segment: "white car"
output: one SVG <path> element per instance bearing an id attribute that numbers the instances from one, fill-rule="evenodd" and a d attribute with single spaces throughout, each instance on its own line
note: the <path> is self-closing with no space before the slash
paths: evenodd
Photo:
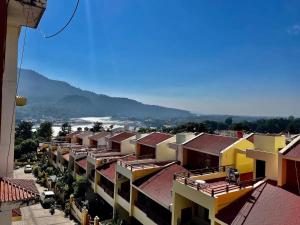
<path id="1" fill-rule="evenodd" d="M 41 193 L 40 197 L 40 201 L 42 205 L 47 205 L 49 206 L 55 202 L 55 193 L 52 191 L 45 191 Z"/>
<path id="2" fill-rule="evenodd" d="M 24 173 L 31 173 L 32 171 L 32 166 L 30 165 L 26 165 L 24 168 Z"/>

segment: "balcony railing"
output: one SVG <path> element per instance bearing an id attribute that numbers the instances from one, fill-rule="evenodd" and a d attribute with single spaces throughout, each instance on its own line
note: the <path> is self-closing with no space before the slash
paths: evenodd
<path id="1" fill-rule="evenodd" d="M 170 225 L 171 223 L 171 217 L 169 221 L 163 216 L 161 214 L 155 207 L 155 209 L 153 208 L 147 207 L 146 204 L 140 201 L 135 201 L 135 206 L 137 207 L 147 215 L 151 220 L 160 225 Z"/>
<path id="2" fill-rule="evenodd" d="M 136 159 L 130 161 L 122 160 L 122 159 L 118 161 L 118 165 L 122 166 L 123 167 L 132 171 L 135 169 L 140 169 L 149 168 L 149 166 L 154 166 L 156 161 L 153 158 L 154 155 L 143 155 L 145 156 L 140 156 L 136 157 Z M 149 162 L 145 161 L 148 160 L 149 160 Z"/>
<path id="3" fill-rule="evenodd" d="M 216 168 L 206 168 L 198 170 L 193 170 L 191 171 L 178 173 L 174 174 L 174 180 L 175 180 L 185 185 L 208 194 L 212 196 L 213 197 L 218 194 L 225 193 L 227 193 L 233 190 L 238 190 L 246 187 L 253 186 L 255 183 L 264 179 L 263 177 L 249 180 L 247 180 L 237 183 L 230 183 L 225 181 L 221 181 L 210 183 L 203 183 L 196 179 L 195 176 L 202 175 L 206 175 L 211 173 L 220 172 L 226 172 L 227 168 L 229 168 L 233 166 L 231 165 L 227 165 L 229 166 L 224 166 Z"/>
<path id="4" fill-rule="evenodd" d="M 127 192 L 121 189 L 122 190 L 118 190 L 118 194 L 128 202 L 130 202 L 130 191 L 127 191 Z"/>
<path id="5" fill-rule="evenodd" d="M 186 172 L 183 172 L 177 173 L 174 175 L 174 179 L 181 178 L 190 178 L 192 176 L 206 175 L 209 174 L 223 172 L 227 172 L 225 171 L 229 168 L 233 168 L 234 165 L 225 165 L 227 166 L 213 167 L 205 168 L 194 170 L 190 170 Z"/>
<path id="6" fill-rule="evenodd" d="M 112 190 L 108 187 L 102 183 L 99 184 L 99 185 L 104 191 L 106 193 L 111 197 L 113 198 L 114 196 L 114 190 Z"/>

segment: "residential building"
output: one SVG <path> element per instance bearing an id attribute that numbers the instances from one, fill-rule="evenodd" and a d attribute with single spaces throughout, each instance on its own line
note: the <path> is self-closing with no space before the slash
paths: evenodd
<path id="1" fill-rule="evenodd" d="M 169 146 L 169 144 L 175 142 L 176 140 L 176 136 L 170 134 L 155 132 L 141 138 L 136 141 L 136 156 L 140 158 L 149 158 L 154 159 L 157 161 L 159 161 L 176 160 L 176 151 Z"/>
<path id="2" fill-rule="evenodd" d="M 300 136 L 296 138 L 284 148 L 279 152 L 279 160 L 278 164 L 279 168 L 278 173 L 278 185 L 291 192 L 300 196 Z"/>
<path id="3" fill-rule="evenodd" d="M 135 145 L 130 141 L 136 138 L 136 133 L 130 132 L 125 131 L 114 135 L 107 140 L 110 149 L 115 152 L 121 152 L 126 154 L 129 153 L 135 152 Z"/>
<path id="4" fill-rule="evenodd" d="M 79 144 L 77 145 L 82 145 L 88 147 L 90 146 L 90 140 L 89 138 L 94 135 L 94 133 L 90 131 L 84 131 L 80 132 L 73 136 L 74 140 L 75 138 L 75 143 Z"/>
<path id="5" fill-rule="evenodd" d="M 246 149 L 253 148 L 254 146 L 252 142 L 248 140 L 248 137 L 242 138 L 237 138 L 226 136 L 215 135 L 211 134 L 202 133 L 183 144 L 182 151 L 179 155 L 178 159 L 185 168 L 189 169 L 218 168 L 224 166 L 231 166 L 234 168 L 238 169 L 240 173 L 245 175 L 250 173 L 252 177 L 253 167 L 253 160 L 246 157 Z"/>
<path id="6" fill-rule="evenodd" d="M 89 147 L 94 148 L 100 149 L 104 149 L 108 148 L 107 139 L 113 135 L 111 132 L 101 131 L 103 132 L 100 132 L 96 133 L 91 136 L 89 136 L 90 144 L 89 142 Z"/>
<path id="7" fill-rule="evenodd" d="M 254 134 L 254 147 L 247 149 L 246 153 L 247 157 L 253 159 L 253 167 L 254 177 L 258 178 L 261 177 L 266 177 L 269 179 L 277 181 L 278 175 L 278 161 L 279 151 L 283 149 L 286 145 L 286 139 L 284 135 L 260 134 Z"/>

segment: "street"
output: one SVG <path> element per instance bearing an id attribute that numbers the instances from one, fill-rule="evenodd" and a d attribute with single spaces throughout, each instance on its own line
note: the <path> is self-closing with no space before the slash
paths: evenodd
<path id="1" fill-rule="evenodd" d="M 56 209 L 54 215 L 49 214 L 49 209 L 44 209 L 40 204 L 36 204 L 36 205 L 21 208 L 22 216 L 22 221 L 14 222 L 11 224 L 16 225 L 74 225 L 75 223 L 67 218 L 64 217 L 64 212 L 60 210 Z M 36 180 L 32 173 L 25 174 L 23 168 L 21 168 L 14 171 L 14 178 L 23 179 L 32 179 Z M 38 184 L 37 183 L 36 185 L 40 193 L 46 189 Z"/>

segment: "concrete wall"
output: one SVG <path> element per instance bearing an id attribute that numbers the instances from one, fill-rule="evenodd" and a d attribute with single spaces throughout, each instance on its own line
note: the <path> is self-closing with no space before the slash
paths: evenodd
<path id="1" fill-rule="evenodd" d="M 230 165 L 234 165 L 236 169 L 238 169 L 241 173 L 245 173 L 252 172 L 253 170 L 253 159 L 249 158 L 246 157 L 246 149 L 252 148 L 254 147 L 253 143 L 245 139 L 242 139 L 237 142 L 221 153 L 220 161 L 220 165 L 223 166 Z"/>
<path id="2" fill-rule="evenodd" d="M 135 153 L 136 149 L 136 148 L 135 144 L 131 144 L 130 141 L 136 138 L 135 137 L 135 136 L 132 137 L 127 139 L 121 142 L 121 153 L 127 154 L 134 153 Z"/>
<path id="3" fill-rule="evenodd" d="M 254 135 L 254 145 L 256 149 L 260 149 L 262 151 L 273 153 L 278 153 L 278 151 L 286 146 L 285 140 L 286 140 L 284 135 L 279 136 L 273 135 L 269 135 L 257 134 L 259 135 Z"/>
<path id="4" fill-rule="evenodd" d="M 176 160 L 177 157 L 176 150 L 169 147 L 169 143 L 175 142 L 176 140 L 176 136 L 175 136 L 168 139 L 163 142 L 158 144 L 156 147 L 156 160 L 159 161 Z"/>

